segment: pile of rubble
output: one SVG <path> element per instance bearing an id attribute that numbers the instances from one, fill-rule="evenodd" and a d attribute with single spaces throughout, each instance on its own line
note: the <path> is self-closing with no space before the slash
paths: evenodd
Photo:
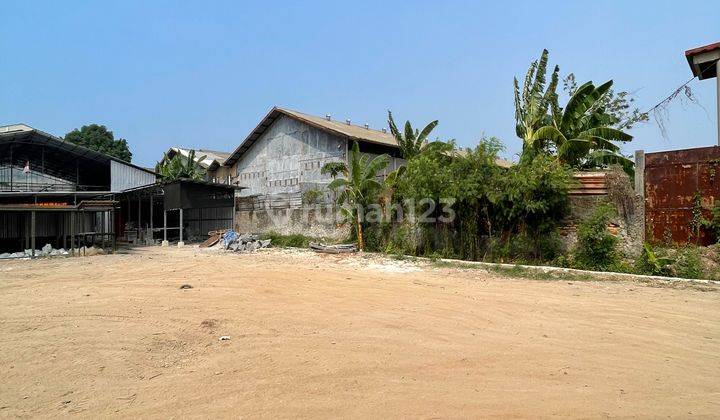
<path id="1" fill-rule="evenodd" d="M 266 248 L 270 245 L 271 241 L 270 239 L 262 240 L 256 235 L 248 234 L 238 235 L 234 230 L 227 230 L 222 236 L 222 245 L 225 250 L 230 250 L 236 252 L 251 252 L 259 249 Z"/>
<path id="2" fill-rule="evenodd" d="M 68 254 L 70 253 L 63 248 L 58 249 L 54 249 L 50 244 L 47 244 L 40 249 L 35 249 L 35 257 L 62 256 L 70 255 Z M 21 258 L 28 258 L 32 257 L 33 253 L 33 249 L 26 249 L 22 252 L 8 253 L 0 253 L 0 259 Z"/>
<path id="3" fill-rule="evenodd" d="M 261 240 L 258 235 L 248 234 L 241 235 L 232 230 L 216 230 L 208 232 L 208 239 L 199 246 L 202 248 L 207 248 L 229 250 L 235 252 L 249 252 L 269 247 L 271 242 L 271 239 Z"/>

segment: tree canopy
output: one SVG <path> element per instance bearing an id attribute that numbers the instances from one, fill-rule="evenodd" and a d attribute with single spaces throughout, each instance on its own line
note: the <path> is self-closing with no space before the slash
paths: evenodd
<path id="1" fill-rule="evenodd" d="M 131 161 L 132 155 L 126 140 L 121 138 L 116 140 L 112 131 L 110 131 L 103 125 L 92 124 L 85 125 L 66 134 L 64 138 L 65 140 L 79 145 L 117 158 L 127 162 Z"/>

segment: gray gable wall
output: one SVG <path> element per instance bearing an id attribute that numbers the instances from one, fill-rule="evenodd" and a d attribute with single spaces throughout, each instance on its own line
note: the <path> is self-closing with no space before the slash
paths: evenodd
<path id="1" fill-rule="evenodd" d="M 320 169 L 326 162 L 345 160 L 347 152 L 347 143 L 346 139 L 328 133 L 286 116 L 282 116 L 273 123 L 240 159 L 237 164 L 237 179 L 239 184 L 248 188 L 241 191 L 240 196 L 267 195 L 292 195 L 299 199 L 303 191 L 324 188 L 332 178 L 320 174 Z"/>

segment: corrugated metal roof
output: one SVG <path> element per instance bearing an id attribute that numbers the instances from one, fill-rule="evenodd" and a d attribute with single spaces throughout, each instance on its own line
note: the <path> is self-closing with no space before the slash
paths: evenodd
<path id="1" fill-rule="evenodd" d="M 223 165 L 232 165 L 242 156 L 277 118 L 284 115 L 335 135 L 362 142 L 366 142 L 384 145 L 394 147 L 398 147 L 397 143 L 394 138 L 390 133 L 355 125 L 311 115 L 296 111 L 278 107 L 274 107 L 263 119 L 258 125 L 223 163 Z"/>
<path id="2" fill-rule="evenodd" d="M 113 161 L 150 173 L 157 175 L 153 170 L 150 170 L 115 157 L 76 144 L 24 124 L 13 124 L 11 125 L 0 126 L 0 142 L 25 141 L 42 143 L 60 150 L 65 153 L 71 153 L 78 156 L 99 162 L 106 163 Z"/>

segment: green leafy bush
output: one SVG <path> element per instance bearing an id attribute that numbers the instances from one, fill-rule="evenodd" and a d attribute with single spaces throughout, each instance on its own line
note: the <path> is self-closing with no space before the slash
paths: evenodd
<path id="1" fill-rule="evenodd" d="M 268 232 L 268 233 L 261 235 L 262 239 L 271 239 L 271 245 L 277 247 L 287 247 L 308 248 L 310 242 L 319 242 L 320 238 L 314 238 L 299 234 L 283 235 L 276 232 Z"/>
<path id="2" fill-rule="evenodd" d="M 310 189 L 303 192 L 301 197 L 303 205 L 311 205 L 320 203 L 324 193 L 320 190 L 316 189 Z"/>
<path id="3" fill-rule="evenodd" d="M 687 246 L 678 250 L 673 266 L 675 276 L 683 278 L 694 279 L 702 278 L 703 273 L 702 270 L 700 256 L 700 252 L 698 248 L 694 246 Z"/>
<path id="4" fill-rule="evenodd" d="M 672 258 L 658 256 L 650 244 L 646 242 L 643 247 L 643 251 L 636 263 L 635 270 L 637 274 L 642 274 L 664 276 L 670 276 L 670 266 L 673 262 Z"/>
<path id="5" fill-rule="evenodd" d="M 602 204 L 593 212 L 594 213 L 580 224 L 577 231 L 578 241 L 573 254 L 573 258 L 575 265 L 579 268 L 605 271 L 618 264 L 619 258 L 616 246 L 618 242 L 618 238 L 613 235 L 608 231 L 607 226 L 614 214 L 614 208 L 609 204 Z"/>
<path id="6" fill-rule="evenodd" d="M 418 230 L 420 237 L 414 252 L 417 256 L 438 253 L 444 256 L 472 260 L 488 259 L 498 261 L 502 260 L 543 261 L 551 260 L 558 255 L 561 246 L 555 229 L 568 211 L 568 192 L 573 180 L 569 169 L 550 156 L 540 155 L 507 168 L 496 165 L 498 153 L 503 147 L 496 138 L 485 138 L 473 149 L 457 150 L 451 142 L 448 148 L 434 148 L 411 158 L 397 184 L 396 200 L 415 199 L 415 204 L 428 197 L 438 203 L 444 198 L 452 198 L 454 202 L 451 207 L 455 217 L 451 222 L 425 223 Z M 443 205 L 438 205 L 430 216 L 435 217 L 447 214 L 443 212 Z M 428 207 L 416 204 L 415 213 L 422 214 Z"/>
<path id="7" fill-rule="evenodd" d="M 704 227 L 710 230 L 714 236 L 716 240 L 720 243 L 720 201 L 717 201 L 711 209 L 711 219 L 706 219 L 702 218 L 701 223 L 702 227 Z"/>

